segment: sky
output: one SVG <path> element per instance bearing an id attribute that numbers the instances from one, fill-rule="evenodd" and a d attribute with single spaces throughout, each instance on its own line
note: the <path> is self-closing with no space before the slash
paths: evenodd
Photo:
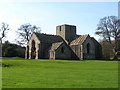
<path id="1" fill-rule="evenodd" d="M 118 7 L 118 17 L 120 20 L 120 2 L 119 0 Z"/>
<path id="2" fill-rule="evenodd" d="M 89 1 L 83 2 L 79 1 L 73 2 L 68 1 L 60 2 L 62 1 L 56 2 L 54 2 L 54 0 L 51 2 L 40 2 L 37 0 L 31 1 L 33 0 L 22 1 L 18 0 L 9 1 L 9 2 L 2 0 L 4 1 L 0 3 L 0 23 L 3 22 L 8 23 L 11 29 L 12 30 L 9 30 L 7 34 L 7 38 L 4 40 L 8 40 L 13 43 L 14 43 L 16 38 L 17 38 L 17 35 L 15 31 L 23 24 L 29 23 L 36 26 L 41 27 L 41 33 L 54 34 L 56 34 L 56 27 L 57 25 L 68 24 L 77 26 L 77 34 L 81 35 L 82 34 L 89 34 L 94 37 L 95 37 L 98 41 L 99 37 L 95 35 L 95 33 L 97 25 L 98 24 L 100 19 L 106 16 L 118 16 L 118 3 L 117 1 L 113 2 L 114 1 L 100 2 L 87 2 Z"/>

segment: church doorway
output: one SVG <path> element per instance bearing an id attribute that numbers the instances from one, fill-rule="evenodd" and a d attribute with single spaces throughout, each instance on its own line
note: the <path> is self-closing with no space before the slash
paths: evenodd
<path id="1" fill-rule="evenodd" d="M 33 39 L 32 43 L 31 52 L 31 59 L 35 59 L 36 55 L 36 51 L 35 42 Z"/>

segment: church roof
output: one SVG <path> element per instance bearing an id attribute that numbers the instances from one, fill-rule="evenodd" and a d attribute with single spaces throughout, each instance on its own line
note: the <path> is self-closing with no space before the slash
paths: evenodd
<path id="1" fill-rule="evenodd" d="M 58 43 L 53 43 L 50 50 L 55 50 L 64 42 L 56 42 Z"/>
<path id="2" fill-rule="evenodd" d="M 35 33 L 35 34 L 37 37 L 41 42 L 50 43 L 60 42 L 64 40 L 59 36 L 57 35 L 44 34 L 42 33 Z"/>
<path id="3" fill-rule="evenodd" d="M 80 36 L 71 42 L 70 45 L 76 45 L 81 44 L 86 40 L 87 36 L 90 36 L 88 35 L 80 35 Z"/>

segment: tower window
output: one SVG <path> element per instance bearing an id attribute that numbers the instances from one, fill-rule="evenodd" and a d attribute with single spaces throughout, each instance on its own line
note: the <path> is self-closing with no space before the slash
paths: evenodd
<path id="1" fill-rule="evenodd" d="M 59 30 L 61 31 L 61 26 L 59 26 Z"/>

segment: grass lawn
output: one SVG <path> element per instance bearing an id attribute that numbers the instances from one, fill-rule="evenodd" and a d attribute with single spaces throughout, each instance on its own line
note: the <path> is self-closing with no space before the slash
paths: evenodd
<path id="1" fill-rule="evenodd" d="M 2 62 L 5 64 L 12 65 L 9 67 L 3 67 L 2 70 L 3 77 L 2 78 L 3 81 L 2 86 L 4 88 L 117 88 L 118 86 L 118 61 L 108 61 L 92 60 L 78 61 L 60 60 L 25 60 L 21 58 L 3 58 Z"/>

